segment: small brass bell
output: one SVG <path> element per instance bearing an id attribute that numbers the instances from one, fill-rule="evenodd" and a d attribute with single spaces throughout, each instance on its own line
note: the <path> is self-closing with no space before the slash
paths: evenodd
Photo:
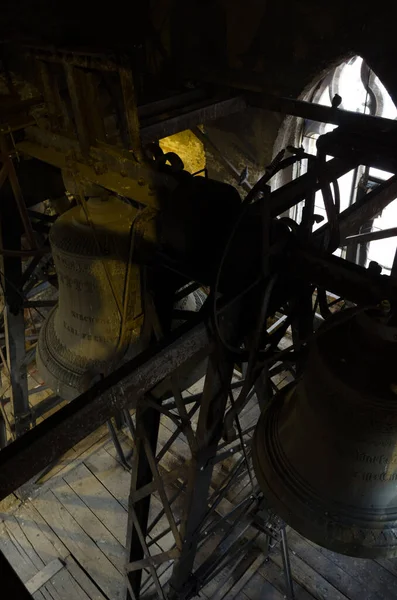
<path id="1" fill-rule="evenodd" d="M 259 484 L 270 506 L 289 524 L 304 536 L 318 544 L 337 552 L 353 556 L 372 558 L 397 556 L 397 328 L 389 325 L 383 311 L 351 309 L 329 318 L 316 334 L 312 342 L 304 374 L 300 380 L 286 387 L 277 394 L 262 414 L 255 431 L 253 443 L 254 466 Z"/>

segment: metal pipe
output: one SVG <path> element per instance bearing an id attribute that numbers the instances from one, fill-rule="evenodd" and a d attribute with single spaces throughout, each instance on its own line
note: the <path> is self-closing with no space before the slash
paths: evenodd
<path id="1" fill-rule="evenodd" d="M 373 241 L 380 240 L 392 237 L 397 236 L 397 227 L 383 230 L 376 231 L 372 231 L 368 233 L 363 233 L 355 235 L 350 236 L 345 239 L 345 245 L 354 244 L 361 244 Z"/>

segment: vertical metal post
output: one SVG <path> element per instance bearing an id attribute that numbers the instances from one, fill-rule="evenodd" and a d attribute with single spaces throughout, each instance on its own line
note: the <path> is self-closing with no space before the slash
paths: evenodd
<path id="1" fill-rule="evenodd" d="M 134 492 L 138 489 L 152 482 L 153 477 L 144 447 L 144 443 L 142 439 L 138 437 L 135 439 L 136 445 L 134 449 L 128 516 L 127 535 L 127 542 L 128 562 L 134 562 L 144 558 L 144 550 L 142 546 L 139 533 L 135 523 L 137 519 L 143 535 L 146 538 L 151 496 L 147 495 L 136 503 L 133 503 Z M 143 408 L 138 406 L 136 414 L 136 419 L 141 422 L 147 434 L 147 442 L 155 455 L 156 450 L 160 420 L 160 412 L 152 408 Z M 142 570 L 136 570 L 127 574 L 129 586 L 137 599 L 140 597 L 140 593 L 142 574 Z M 135 600 L 129 589 L 127 592 L 127 600 Z"/>
<path id="2" fill-rule="evenodd" d="M 293 582 L 290 563 L 288 545 L 285 524 L 281 529 L 281 550 L 284 572 L 286 584 L 287 600 L 295 600 L 295 598 L 293 586 Z"/>
<path id="3" fill-rule="evenodd" d="M 180 530 L 183 545 L 179 559 L 175 562 L 172 575 L 170 579 L 170 599 L 176 598 L 181 599 L 185 597 L 185 591 L 190 580 L 198 545 L 200 528 L 208 511 L 208 498 L 213 469 L 213 462 L 222 432 L 223 420 L 233 368 L 233 361 L 228 352 L 219 344 L 209 359 L 196 435 L 198 448 L 189 469 L 184 515 Z"/>
<path id="4" fill-rule="evenodd" d="M 15 429 L 16 436 L 20 436 L 30 428 L 31 418 L 28 397 L 27 371 L 25 361 L 26 354 L 25 347 L 25 329 L 22 287 L 22 263 L 20 257 L 4 257 L 2 259 L 2 281 L 5 303 L 4 320 L 7 361 L 10 379 L 11 389 L 10 395 L 14 411 Z M 21 232 L 18 211 L 13 201 L 6 202 L 4 198 L 0 208 L 1 220 L 1 233 L 2 245 L 8 249 L 21 250 Z"/>

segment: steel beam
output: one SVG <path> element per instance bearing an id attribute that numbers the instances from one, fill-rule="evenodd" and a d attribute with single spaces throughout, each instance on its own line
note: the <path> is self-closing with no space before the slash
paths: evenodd
<path id="1" fill-rule="evenodd" d="M 396 173 L 397 169 L 396 153 L 397 149 L 397 142 L 395 131 L 389 132 L 388 130 L 372 131 L 367 129 L 360 131 L 353 130 L 345 127 L 339 127 L 333 131 L 319 137 L 317 143 L 317 148 L 325 155 L 336 157 L 342 160 L 350 160 L 354 155 L 361 165 L 378 168 L 388 172 Z"/>
<path id="2" fill-rule="evenodd" d="M 364 223 L 373 219 L 397 197 L 397 175 L 395 175 L 365 195 L 361 202 L 353 204 L 340 214 L 339 219 L 339 226 L 341 245 L 344 245 L 347 237 L 353 233 L 357 232 Z M 314 233 L 314 240 L 323 240 L 329 231 L 329 225 L 325 224 Z"/>
<path id="3" fill-rule="evenodd" d="M 105 422 L 116 412 L 128 406 L 132 408 L 136 405 L 136 401 L 163 379 L 176 371 L 204 347 L 211 347 L 207 324 L 203 322 L 184 326 L 174 331 L 170 337 L 129 361 L 63 408 L 0 452 L 0 499 L 6 497 Z"/>
<path id="4" fill-rule="evenodd" d="M 248 92 L 245 96 L 247 103 L 251 106 L 298 117 L 309 120 L 343 126 L 347 126 L 351 129 L 359 130 L 366 133 L 373 132 L 397 134 L 397 122 L 394 120 L 346 110 L 326 106 L 306 101 L 293 99 L 284 97 L 277 97 L 264 92 L 258 86 L 255 91 Z"/>
<path id="5" fill-rule="evenodd" d="M 287 211 L 294 206 L 305 199 L 307 195 L 319 190 L 323 184 L 329 183 L 341 177 L 348 172 L 356 167 L 357 163 L 352 159 L 350 162 L 337 159 L 333 159 L 326 162 L 323 168 L 322 173 L 321 183 L 316 179 L 313 183 L 313 177 L 311 172 L 306 173 L 272 192 L 270 196 L 271 206 L 271 216 L 276 217 Z"/>

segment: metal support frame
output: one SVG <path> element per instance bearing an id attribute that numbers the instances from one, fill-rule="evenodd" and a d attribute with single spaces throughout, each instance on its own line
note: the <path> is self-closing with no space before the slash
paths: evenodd
<path id="1" fill-rule="evenodd" d="M 25 361 L 26 357 L 25 344 L 25 325 L 23 303 L 23 297 L 21 289 L 22 273 L 22 265 L 21 258 L 17 256 L 4 256 L 0 259 L 2 264 L 1 277 L 5 303 L 4 322 L 7 370 L 10 382 L 10 395 L 14 417 L 15 433 L 17 437 L 23 434 L 30 428 L 31 420 L 28 391 L 27 376 Z M 16 255 L 21 249 L 21 225 L 16 204 L 10 198 L 7 202 L 4 198 L 4 202 L 0 208 L 1 226 L 1 246 L 16 252 Z M 7 439 L 7 436 L 3 434 L 3 438 Z M 12 435 L 10 430 L 7 435 Z M 1 426 L 5 426 L 4 421 Z"/>
<path id="2" fill-rule="evenodd" d="M 198 535 L 202 528 L 208 508 L 208 498 L 213 468 L 213 463 L 222 431 L 222 424 L 228 396 L 228 390 L 233 370 L 233 361 L 219 346 L 209 358 L 208 366 L 195 439 L 197 446 L 193 448 L 194 452 L 187 476 L 187 487 L 185 505 L 180 535 L 184 542 L 180 555 L 173 568 L 173 572 L 169 582 L 171 592 L 169 597 L 181 599 L 186 597 L 187 590 L 183 592 L 191 576 L 199 539 Z"/>
<path id="3" fill-rule="evenodd" d="M 21 438 L 0 452 L 0 499 L 7 496 L 80 441 L 106 421 L 118 411 L 128 406 L 133 408 L 140 397 L 198 353 L 210 345 L 207 326 L 202 320 L 199 324 L 192 323 L 177 330 L 167 339 L 129 361 L 63 408 L 28 432 Z"/>
<path id="4" fill-rule="evenodd" d="M 110 418 L 122 412 L 135 443 L 129 503 L 127 585 L 130 600 L 140 598 L 154 588 L 159 598 L 170 600 L 189 600 L 226 566 L 241 563 L 245 551 L 256 542 L 258 531 L 251 537 L 263 500 L 251 475 L 251 436 L 254 428 L 242 429 L 238 417 L 248 398 L 256 397 L 263 406 L 275 375 L 284 370 L 299 372 L 299 353 L 314 330 L 311 296 L 314 287 L 328 289 L 355 302 L 372 304 L 397 296 L 396 258 L 391 279 L 382 278 L 319 250 L 331 229 L 330 224 L 311 234 L 314 194 L 360 164 L 357 154 L 333 159 L 322 166 L 321 178 L 314 176 L 315 160 L 311 161 L 308 173 L 268 195 L 265 221 L 278 216 L 305 198 L 307 210 L 300 230 L 288 219 L 283 222 L 291 229 L 280 252 L 284 260 L 267 260 L 263 275 L 267 278 L 276 264 L 282 283 L 272 294 L 271 310 L 282 305 L 292 310 L 280 326 L 281 334 L 292 320 L 295 332 L 293 347 L 279 352 L 277 334 L 270 338 L 275 350 L 266 367 L 258 359 L 253 380 L 231 383 L 235 358 L 213 331 L 211 316 L 204 312 L 97 383 L 77 399 L 0 452 L 0 499 L 11 493 L 107 420 L 112 434 L 117 436 Z M 158 208 L 155 189 L 165 184 L 171 189 L 177 184 L 167 172 L 159 173 L 140 164 L 142 140 L 156 139 L 205 120 L 245 108 L 247 103 L 303 117 L 346 125 L 356 130 L 365 127 L 375 136 L 387 125 L 389 133 L 397 133 L 396 122 L 287 99 L 277 99 L 258 93 L 240 96 L 194 99 L 186 111 L 154 111 L 136 105 L 133 75 L 126 63 L 103 57 L 41 52 L 40 57 L 44 93 L 54 134 L 32 127 L 24 141 L 16 145 L 16 151 L 35 157 L 141 203 Z M 96 142 L 104 141 L 103 120 L 98 110 L 87 112 L 87 102 L 95 105 L 95 89 L 92 70 L 118 73 L 129 137 L 128 153 Z M 397 196 L 396 175 L 366 195 L 363 202 L 337 214 L 333 226 L 344 244 L 353 230 L 372 218 Z M 66 75 L 78 141 L 59 135 L 59 131 L 71 131 L 71 124 L 66 123 L 60 96 L 52 92 L 50 62 L 62 63 Z M 220 310 L 222 337 L 239 348 L 247 338 L 239 330 L 241 293 Z M 34 236 L 12 168 L 6 160 L 0 175 L 0 185 L 9 175 L 20 216 L 35 253 L 30 272 L 40 263 Z M 190 368 L 205 358 L 207 363 L 204 391 L 196 397 L 184 399 L 180 383 Z M 288 600 L 294 598 L 285 524 L 276 531 L 264 525 L 259 531 L 280 543 Z M 19 255 L 4 257 L 4 283 L 7 300 L 23 283 L 21 270 L 6 267 Z M 167 453 L 183 434 L 187 442 L 185 462 L 168 468 L 166 462 Z M 197 557 L 213 533 L 223 531 L 219 546 L 204 560 Z M 220 482 L 213 478 L 220 464 L 234 455 L 237 461 Z M 16 433 L 27 430 L 24 414 L 26 404 L 14 402 L 17 407 Z M 166 419 L 173 433 L 159 447 L 159 424 Z M 237 482 L 243 490 L 237 505 L 230 505 L 227 494 Z M 233 391 L 241 386 L 244 403 L 234 402 Z M 225 413 L 236 423 L 236 430 L 224 427 Z M 21 329 L 21 321 L 7 326 L 11 336 Z M 150 498 L 156 492 L 162 507 L 156 512 Z M 268 237 L 263 254 L 276 252 Z M 24 305 L 19 297 L 12 299 L 20 315 Z M 172 391 L 173 401 L 163 400 L 162 390 Z M 11 289 L 7 284 L 17 272 L 18 280 Z M 265 342 L 272 329 L 266 330 L 266 315 L 263 323 Z M 14 356 L 16 364 L 22 356 L 21 345 Z M 120 459 L 128 469 L 129 465 L 118 448 Z M 7 250 L 19 252 L 10 240 Z M 300 286 L 298 295 L 293 289 L 297 279 Z M 8 356 L 13 357 L 12 345 L 8 344 Z M 152 326 L 161 335 L 159 324 Z M 136 408 L 135 418 L 129 413 Z"/>
<path id="5" fill-rule="evenodd" d="M 147 546 L 144 541 L 147 536 L 151 495 L 147 495 L 137 501 L 133 500 L 138 490 L 151 483 L 153 476 L 148 459 L 148 453 L 155 455 L 156 451 L 160 418 L 160 412 L 152 408 L 138 405 L 136 413 L 136 420 L 140 427 L 141 435 L 135 437 L 135 446 L 133 468 L 132 472 L 128 512 L 127 537 L 127 545 L 129 569 L 127 573 L 128 585 L 128 591 L 127 596 L 128 600 L 139 598 L 142 580 L 142 569 L 134 569 L 134 563 L 147 559 L 157 590 L 162 595 L 155 569 L 150 563 L 150 554 Z"/>

